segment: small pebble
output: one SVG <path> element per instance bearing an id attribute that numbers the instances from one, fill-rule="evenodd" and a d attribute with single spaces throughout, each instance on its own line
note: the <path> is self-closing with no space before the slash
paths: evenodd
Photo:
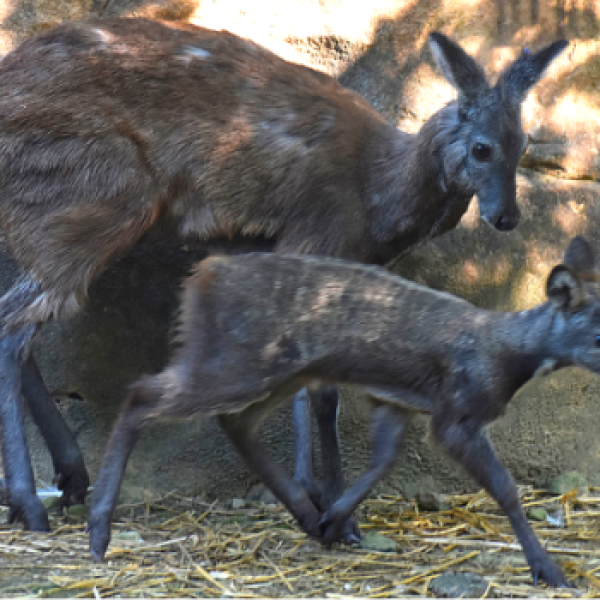
<path id="1" fill-rule="evenodd" d="M 393 540 L 376 532 L 371 531 L 364 533 L 361 541 L 359 547 L 371 550 L 383 552 L 393 552 L 397 551 L 398 547 L 397 543 Z"/>
<path id="2" fill-rule="evenodd" d="M 131 530 L 129 531 L 125 531 L 112 534 L 112 539 L 115 540 L 127 542 L 142 543 L 144 541 L 141 535 L 137 531 Z"/>
<path id="3" fill-rule="evenodd" d="M 70 516 L 83 517 L 87 516 L 88 512 L 88 506 L 81 504 L 71 505 L 67 510 L 67 514 Z"/>
<path id="4" fill-rule="evenodd" d="M 530 519 L 536 521 L 545 521 L 548 515 L 547 511 L 543 508 L 539 507 L 534 507 L 529 510 L 527 514 Z"/>
<path id="5" fill-rule="evenodd" d="M 451 506 L 444 495 L 432 492 L 419 492 L 416 496 L 416 501 L 420 510 L 431 511 L 441 511 L 450 510 Z"/>

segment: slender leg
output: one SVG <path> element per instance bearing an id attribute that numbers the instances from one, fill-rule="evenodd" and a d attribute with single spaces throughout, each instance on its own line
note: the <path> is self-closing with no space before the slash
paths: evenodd
<path id="1" fill-rule="evenodd" d="M 313 473 L 313 447 L 312 440 L 310 406 L 310 399 L 306 389 L 302 389 L 294 398 L 292 407 L 295 453 L 294 479 L 303 486 L 315 504 L 321 504 L 321 491 L 315 481 Z"/>
<path id="2" fill-rule="evenodd" d="M 254 403 L 241 413 L 219 415 L 219 423 L 242 458 L 249 468 L 258 475 L 263 482 L 288 509 L 298 522 L 301 528 L 310 536 L 314 538 L 320 538 L 319 522 L 321 515 L 302 486 L 285 472 L 283 468 L 275 462 L 264 446 L 257 439 L 259 425 L 282 401 L 278 398 L 274 397 L 263 401 Z"/>
<path id="3" fill-rule="evenodd" d="M 153 411 L 161 398 L 157 390 L 145 385 L 145 380 L 134 386 L 120 414 L 109 439 L 102 463 L 91 497 L 91 504 L 87 530 L 90 536 L 90 551 L 95 560 L 102 561 L 110 540 L 110 532 L 112 516 L 117 503 L 120 489 L 126 466 L 135 443 L 142 428 L 149 422 L 150 417 L 159 416 Z"/>
<path id="4" fill-rule="evenodd" d="M 566 586 L 568 583 L 560 567 L 549 558 L 529 524 L 521 506 L 516 486 L 509 472 L 499 461 L 490 442 L 480 429 L 468 421 L 446 420 L 443 416 L 435 415 L 432 422 L 434 435 L 449 454 L 467 470 L 470 474 L 495 500 L 507 515 L 523 549 L 526 558 L 531 569 L 535 585 L 539 578 L 552 586 Z"/>
<path id="5" fill-rule="evenodd" d="M 401 441 L 410 417 L 410 412 L 397 406 L 376 402 L 372 417 L 373 450 L 370 467 L 331 507 L 324 515 L 321 521 L 322 541 L 326 544 L 331 544 L 339 537 L 344 525 L 363 499 L 370 493 L 372 489 L 391 469 L 397 456 Z"/>
<path id="6" fill-rule="evenodd" d="M 321 445 L 322 467 L 324 476 L 323 489 L 323 498 L 321 508 L 323 512 L 327 511 L 344 492 L 345 487 L 338 433 L 339 395 L 337 386 L 325 386 L 310 394 L 312 404 L 317 420 Z M 348 544 L 360 542 L 361 536 L 357 520 L 350 514 L 341 533 L 341 540 Z"/>
<path id="7" fill-rule="evenodd" d="M 26 529 L 38 531 L 50 531 L 46 510 L 36 494 L 34 477 L 25 432 L 21 391 L 21 368 L 30 351 L 30 345 L 36 330 L 35 325 L 26 325 L 11 333 L 4 332 L 0 341 L 0 389 L 2 393 L 0 400 L 0 422 L 2 429 L 2 451 L 6 485 L 10 508 L 9 515 L 9 522 L 22 521 Z"/>
<path id="8" fill-rule="evenodd" d="M 85 467 L 83 457 L 74 435 L 68 427 L 44 383 L 33 355 L 29 355 L 23 366 L 21 384 L 22 392 L 30 412 L 46 443 L 52 457 L 58 488 L 64 491 L 62 499 L 64 505 L 68 506 L 73 503 L 80 504 L 84 503 L 89 483 L 89 477 Z"/>

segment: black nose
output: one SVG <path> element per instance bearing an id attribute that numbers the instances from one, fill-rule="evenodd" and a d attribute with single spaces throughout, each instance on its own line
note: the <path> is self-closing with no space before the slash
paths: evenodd
<path id="1" fill-rule="evenodd" d="M 496 229 L 500 231 L 509 231 L 513 229 L 519 224 L 520 217 L 517 213 L 516 215 L 501 215 L 495 220 L 493 224 Z"/>

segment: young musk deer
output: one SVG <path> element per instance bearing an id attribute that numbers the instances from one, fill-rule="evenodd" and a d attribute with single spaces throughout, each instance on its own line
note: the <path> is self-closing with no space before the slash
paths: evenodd
<path id="1" fill-rule="evenodd" d="M 44 386 L 30 351 L 32 338 L 42 322 L 74 313 L 83 303 L 89 283 L 112 260 L 126 252 L 156 222 L 171 224 L 180 234 L 205 240 L 242 238 L 267 242 L 273 251 L 329 255 L 382 264 L 419 243 L 455 227 L 475 193 L 484 219 L 500 230 L 511 230 L 518 222 L 514 174 L 526 143 L 520 120 L 520 103 L 567 43 L 559 40 L 536 53 L 525 52 L 503 72 L 495 86 L 488 85 L 482 68 L 455 43 L 438 32 L 431 35 L 430 44 L 441 71 L 457 89 L 460 97 L 437 112 L 415 136 L 395 130 L 363 99 L 324 74 L 285 61 L 257 45 L 228 33 L 142 19 L 112 19 L 64 24 L 31 38 L 0 61 L 0 223 L 23 273 L 0 302 L 0 379 L 3 391 L 0 403 L 4 466 L 12 519 L 21 519 L 28 529 L 49 530 L 46 512 L 37 497 L 23 426 L 21 391 L 49 447 L 64 502 L 83 502 L 89 481 L 80 450 Z M 325 508 L 342 492 L 343 484 L 335 427 L 336 397 L 324 400 L 316 393 L 322 436 L 327 443 Z M 310 442 L 299 418 L 300 436 L 309 447 L 299 453 L 299 475 L 310 487 Z M 353 537 L 354 525 L 350 519 L 348 538 Z M 298 415 L 307 414 L 302 399 Z"/>
<path id="2" fill-rule="evenodd" d="M 158 375 L 143 377 L 133 388 L 112 432 L 92 496 L 89 524 L 91 554 L 98 560 L 104 556 L 110 537 L 110 523 L 128 458 L 140 431 L 152 420 L 165 416 L 220 415 L 220 422 L 243 459 L 286 506 L 306 531 L 326 544 L 336 540 L 355 508 L 391 467 L 410 416 L 415 412 L 430 413 L 433 436 L 488 492 L 507 513 L 534 576 L 556 586 L 567 583 L 560 568 L 549 559 L 525 518 L 514 482 L 494 452 L 483 428 L 501 415 L 516 391 L 534 376 L 574 364 L 600 374 L 600 304 L 594 258 L 587 242 L 579 236 L 570 243 L 563 264 L 554 267 L 547 281 L 548 302 L 530 310 L 506 313 L 478 308 L 461 299 L 409 282 L 382 269 L 329 258 L 256 254 L 227 258 L 210 258 L 200 263 L 183 288 L 179 345 L 168 367 Z M 275 462 L 258 440 L 258 425 L 292 393 L 311 383 L 357 384 L 373 399 L 372 421 L 374 449 L 370 469 L 323 514 L 317 510 L 304 489 Z"/>

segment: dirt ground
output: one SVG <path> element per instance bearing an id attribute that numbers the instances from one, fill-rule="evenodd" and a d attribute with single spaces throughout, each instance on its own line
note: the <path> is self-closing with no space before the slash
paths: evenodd
<path id="1" fill-rule="evenodd" d="M 443 511 L 421 512 L 415 503 L 387 495 L 364 502 L 358 515 L 364 537 L 387 538 L 389 551 L 377 551 L 369 548 L 336 546 L 328 551 L 301 533 L 283 507 L 243 501 L 213 502 L 171 495 L 145 502 L 120 506 L 113 530 L 113 538 L 104 564 L 93 563 L 88 552 L 82 511 L 51 510 L 52 535 L 24 532 L 7 525 L 0 526 L 0 597 L 325 597 L 329 598 L 458 595 L 486 597 L 597 597 L 600 593 L 600 581 L 595 575 L 600 569 L 599 528 L 600 488 L 578 497 L 575 491 L 558 497 L 528 488 L 521 488 L 525 510 L 544 508 L 548 518 L 533 525 L 554 559 L 561 563 L 574 588 L 557 590 L 541 585 L 534 587 L 523 556 L 506 519 L 486 494 L 449 496 Z M 453 573 L 468 587 L 444 589 L 441 575 Z"/>

